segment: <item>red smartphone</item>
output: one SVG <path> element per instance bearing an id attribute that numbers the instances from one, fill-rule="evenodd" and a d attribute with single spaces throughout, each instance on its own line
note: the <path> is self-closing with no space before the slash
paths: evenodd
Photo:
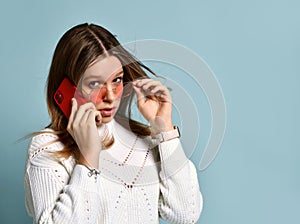
<path id="1" fill-rule="evenodd" d="M 75 97 L 77 101 L 78 107 L 83 104 L 87 102 L 86 101 L 82 95 L 80 91 L 76 91 L 77 87 L 76 86 L 69 78 L 65 77 L 59 86 L 54 95 L 54 99 L 56 103 L 67 118 L 69 119 L 71 113 L 71 109 L 72 105 L 71 100 L 74 96 Z"/>

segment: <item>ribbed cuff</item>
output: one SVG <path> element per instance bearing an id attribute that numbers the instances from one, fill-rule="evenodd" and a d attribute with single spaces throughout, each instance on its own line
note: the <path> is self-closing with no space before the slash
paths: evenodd
<path id="1" fill-rule="evenodd" d="M 161 165 L 162 167 L 166 178 L 176 173 L 188 160 L 182 148 L 179 138 L 177 138 L 164 142 L 162 142 L 159 146 L 159 150 L 161 161 Z"/>
<path id="2" fill-rule="evenodd" d="M 90 192 L 97 192 L 97 179 L 95 182 L 95 177 L 98 178 L 100 178 L 93 175 L 91 176 L 89 176 L 89 172 L 90 172 L 88 168 L 82 165 L 78 164 L 76 165 L 75 165 L 71 179 L 69 184 L 80 188 Z"/>

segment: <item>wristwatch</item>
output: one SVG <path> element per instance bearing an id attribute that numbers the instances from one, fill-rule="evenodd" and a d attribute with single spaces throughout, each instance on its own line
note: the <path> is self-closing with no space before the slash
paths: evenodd
<path id="1" fill-rule="evenodd" d="M 175 138 L 179 138 L 181 136 L 180 133 L 179 128 L 176 126 L 174 126 L 174 130 L 166 131 L 167 132 L 162 132 L 154 136 L 154 138 L 158 140 L 161 143 Z"/>

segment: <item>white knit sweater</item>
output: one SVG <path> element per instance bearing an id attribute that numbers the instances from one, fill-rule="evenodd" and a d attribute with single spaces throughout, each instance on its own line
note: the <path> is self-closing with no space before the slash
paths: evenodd
<path id="1" fill-rule="evenodd" d="M 25 180 L 26 206 L 29 215 L 33 217 L 35 223 L 67 223 L 116 224 L 120 223 L 129 224 L 148 224 L 159 223 L 159 216 L 171 223 L 196 223 L 202 210 L 202 196 L 200 192 L 195 168 L 191 161 L 186 158 L 179 139 L 174 139 L 160 144 L 153 148 L 153 141 L 149 138 L 138 138 L 132 133 L 113 120 L 109 125 L 109 129 L 114 133 L 115 142 L 111 148 L 101 151 L 99 161 L 101 174 L 96 178 L 88 176 L 89 171 L 85 166 L 76 164 L 72 156 L 67 159 L 56 159 L 51 153 L 62 149 L 63 145 L 59 142 L 45 145 L 58 137 L 54 134 L 46 133 L 38 135 L 33 138 L 29 147 L 25 173 Z"/>

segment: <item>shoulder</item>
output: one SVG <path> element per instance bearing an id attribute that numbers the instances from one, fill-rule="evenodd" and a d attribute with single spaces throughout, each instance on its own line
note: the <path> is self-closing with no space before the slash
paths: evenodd
<path id="1" fill-rule="evenodd" d="M 54 153 L 63 149 L 64 145 L 59 141 L 58 137 L 54 132 L 52 129 L 46 128 L 48 129 L 41 130 L 37 135 L 33 136 L 28 148 L 28 160 L 32 162 L 33 163 L 42 162 L 42 163 L 46 161 L 53 160 L 55 159 Z"/>

